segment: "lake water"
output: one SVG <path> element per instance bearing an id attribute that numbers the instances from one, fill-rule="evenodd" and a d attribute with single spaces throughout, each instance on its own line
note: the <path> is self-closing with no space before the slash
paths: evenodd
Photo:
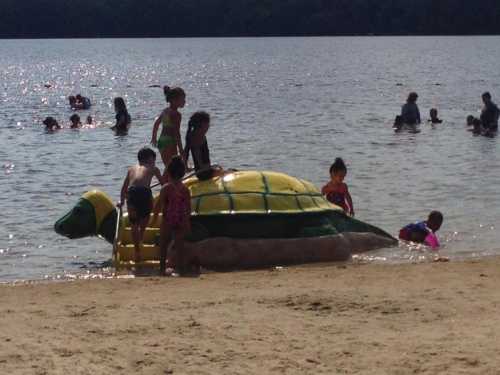
<path id="1" fill-rule="evenodd" d="M 209 137 L 213 160 L 227 167 L 282 171 L 321 184 L 328 180 L 328 167 L 337 155 L 348 162 L 348 182 L 358 217 L 395 234 L 402 225 L 425 217 L 432 208 L 442 210 L 446 218 L 440 235 L 444 243 L 443 254 L 454 259 L 500 254 L 500 236 L 496 228 L 500 217 L 500 172 L 499 140 L 473 136 L 465 130 L 465 117 L 481 110 L 480 94 L 488 89 L 496 100 L 500 97 L 500 37 L 354 37 L 348 38 L 147 39 L 121 40 L 0 40 L 0 214 L 0 281 L 65 277 L 100 274 L 99 264 L 111 257 L 111 245 L 95 238 L 72 241 L 54 234 L 53 223 L 75 203 L 81 194 L 93 186 L 103 190 L 117 199 L 127 166 L 135 163 L 137 149 L 149 143 L 153 121 L 165 105 L 161 89 L 148 87 L 152 85 L 180 85 L 187 93 L 182 133 L 190 113 L 203 108 L 214 118 Z M 410 91 L 418 91 L 420 111 L 426 120 L 430 107 L 437 107 L 445 122 L 434 129 L 424 123 L 421 134 L 393 134 L 391 124 Z M 95 106 L 79 115 L 91 114 L 98 122 L 98 127 L 45 134 L 41 122 L 45 116 L 53 116 L 66 125 L 71 114 L 65 97 L 79 92 L 91 98 Z M 114 119 L 112 101 L 115 96 L 124 96 L 134 121 L 128 137 L 115 137 L 109 129 Z M 377 251 L 364 259 L 391 262 L 416 261 L 426 256 L 424 252 L 403 246 Z"/>

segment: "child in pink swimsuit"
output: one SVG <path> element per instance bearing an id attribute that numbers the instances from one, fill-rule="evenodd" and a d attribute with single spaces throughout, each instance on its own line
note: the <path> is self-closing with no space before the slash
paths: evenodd
<path id="1" fill-rule="evenodd" d="M 347 186 L 344 181 L 347 171 L 344 161 L 340 158 L 336 158 L 330 169 L 330 175 L 331 179 L 322 189 L 322 194 L 332 203 L 342 208 L 347 215 L 354 216 L 354 209 L 352 199 Z"/>
<path id="2" fill-rule="evenodd" d="M 191 230 L 190 218 L 191 210 L 191 199 L 190 192 L 182 182 L 182 179 L 185 173 L 185 165 L 181 157 L 175 155 L 166 169 L 169 177 L 169 183 L 163 186 L 158 202 L 155 208 L 155 216 L 157 216 L 161 207 L 163 218 L 160 230 L 160 271 L 161 275 L 165 275 L 166 271 L 167 257 L 167 250 L 173 239 L 173 254 L 168 256 L 168 264 L 173 268 L 178 268 L 181 273 L 185 271 L 187 255 L 184 248 L 184 238 Z"/>

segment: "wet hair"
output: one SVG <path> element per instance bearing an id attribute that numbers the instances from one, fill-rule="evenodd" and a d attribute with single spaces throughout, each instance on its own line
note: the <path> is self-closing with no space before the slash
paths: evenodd
<path id="1" fill-rule="evenodd" d="M 165 85 L 163 88 L 164 94 L 167 102 L 170 103 L 174 100 L 181 97 L 185 97 L 185 93 L 183 89 L 179 87 L 170 88 L 169 86 Z"/>
<path id="2" fill-rule="evenodd" d="M 485 99 L 491 100 L 491 94 L 489 92 L 485 92 L 482 94 L 482 98 Z"/>
<path id="3" fill-rule="evenodd" d="M 123 98 L 121 97 L 116 97 L 115 99 L 114 97 L 114 102 L 115 110 L 118 112 L 124 111 L 126 112 L 127 110 L 125 102 Z"/>
<path id="4" fill-rule="evenodd" d="M 432 117 L 434 114 L 437 118 L 438 112 L 436 108 L 432 108 L 431 110 L 430 108 L 430 116 Z"/>
<path id="5" fill-rule="evenodd" d="M 441 226 L 443 222 L 443 214 L 439 211 L 431 211 L 428 217 L 427 224 L 428 227 L 434 231 L 438 231 Z"/>
<path id="6" fill-rule="evenodd" d="M 172 158 L 167 168 L 167 173 L 168 171 L 169 176 L 176 180 L 180 180 L 185 174 L 186 168 L 184 163 L 181 157 L 177 155 Z"/>
<path id="7" fill-rule="evenodd" d="M 466 119 L 467 125 L 473 125 L 473 122 L 475 118 L 473 117 L 475 116 L 469 115 L 468 115 Z"/>
<path id="8" fill-rule="evenodd" d="M 68 99 L 70 104 L 72 104 L 76 102 L 76 97 L 74 96 L 69 96 Z"/>
<path id="9" fill-rule="evenodd" d="M 77 114 L 73 114 L 70 118 L 70 120 L 71 122 L 80 121 L 80 116 Z"/>
<path id="10" fill-rule="evenodd" d="M 330 174 L 335 174 L 338 172 L 347 172 L 347 168 L 342 158 L 336 158 L 333 164 L 331 165 L 330 170 Z"/>
<path id="11" fill-rule="evenodd" d="M 151 149 L 147 147 L 145 147 L 140 150 L 139 151 L 137 155 L 138 161 L 143 163 L 148 161 L 150 158 L 156 159 L 156 153 Z"/>
<path id="12" fill-rule="evenodd" d="M 191 129 L 194 129 L 200 126 L 201 124 L 210 122 L 210 116 L 207 112 L 203 111 L 197 111 L 191 116 L 189 121 L 188 124 L 188 132 L 190 128 Z"/>
<path id="13" fill-rule="evenodd" d="M 83 98 L 81 94 L 77 94 L 76 97 L 76 99 L 80 100 L 84 99 Z"/>
<path id="14" fill-rule="evenodd" d="M 56 121 L 53 117 L 49 116 L 44 119 L 43 124 L 48 127 L 49 127 L 53 126 Z"/>
<path id="15" fill-rule="evenodd" d="M 410 92 L 409 96 L 408 94 L 407 102 L 415 102 L 417 100 L 418 96 L 419 95 L 415 92 Z"/>

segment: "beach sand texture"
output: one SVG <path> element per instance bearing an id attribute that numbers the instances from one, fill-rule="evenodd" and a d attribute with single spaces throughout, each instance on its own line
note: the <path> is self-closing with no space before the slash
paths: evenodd
<path id="1" fill-rule="evenodd" d="M 463 262 L 396 265 L 324 265 L 245 272 L 203 274 L 200 278 L 148 278 L 101 280 L 19 285 L 0 286 L 0 374 L 24 374 L 306 374 L 500 374 L 499 308 L 500 304 L 500 258 Z"/>

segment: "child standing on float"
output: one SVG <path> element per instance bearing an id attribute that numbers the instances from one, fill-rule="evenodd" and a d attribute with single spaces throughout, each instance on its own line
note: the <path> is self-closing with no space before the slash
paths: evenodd
<path id="1" fill-rule="evenodd" d="M 184 107 L 185 103 L 185 93 L 183 89 L 179 87 L 171 88 L 165 85 L 164 90 L 165 97 L 169 106 L 165 109 L 162 112 L 155 122 L 153 129 L 151 143 L 153 146 L 157 147 L 160 152 L 165 168 L 164 176 L 168 175 L 167 174 L 166 170 L 172 158 L 176 155 L 184 155 L 180 131 L 182 116 L 178 109 Z M 162 128 L 159 139 L 157 136 L 158 130 L 161 123 Z"/>

